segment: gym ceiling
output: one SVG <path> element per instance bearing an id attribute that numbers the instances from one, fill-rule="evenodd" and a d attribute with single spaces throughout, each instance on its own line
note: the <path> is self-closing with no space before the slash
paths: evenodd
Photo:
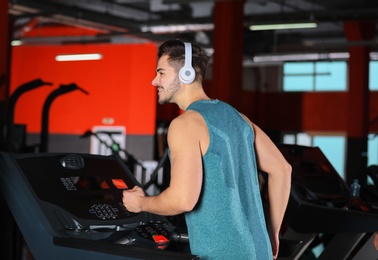
<path id="1" fill-rule="evenodd" d="M 86 42 L 90 43 L 101 42 L 127 42 L 150 41 L 159 42 L 169 38 L 179 38 L 183 40 L 197 42 L 206 47 L 211 48 L 213 43 L 213 9 L 216 2 L 225 0 L 206 1 L 192 0 L 12 0 L 9 5 L 9 13 L 14 26 L 13 39 L 22 40 L 24 44 Z M 378 23 L 378 1 L 373 0 L 247 0 L 244 6 L 244 56 L 251 57 L 260 54 L 307 52 L 344 52 L 353 43 L 346 40 L 343 23 L 352 20 L 366 20 Z M 55 35 L 54 37 L 42 35 L 26 36 L 28 31 L 63 25 L 91 29 L 97 32 L 91 35 Z M 317 24 L 317 28 L 255 31 L 249 29 L 251 25 L 279 23 L 307 23 L 312 22 Z M 373 40 L 360 43 L 371 47 L 371 51 L 377 51 L 377 36 Z"/>

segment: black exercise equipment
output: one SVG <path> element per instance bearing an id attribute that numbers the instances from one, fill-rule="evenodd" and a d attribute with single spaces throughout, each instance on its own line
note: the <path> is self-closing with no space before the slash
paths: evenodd
<path id="1" fill-rule="evenodd" d="M 158 176 L 159 170 L 163 168 L 164 164 L 165 166 L 169 158 L 168 154 L 170 149 L 166 148 L 156 167 L 152 173 L 149 181 L 145 183 L 143 183 L 143 187 L 144 189 L 148 189 L 151 185 L 155 185 L 161 191 L 163 191 L 166 187 L 158 184 Z"/>
<path id="2" fill-rule="evenodd" d="M 0 150 L 5 150 L 5 134 L 6 128 L 5 130 L 6 123 L 6 119 L 5 112 L 6 114 L 5 105 L 6 104 L 5 100 L 0 100 L 0 142 Z M 0 89 L 2 88 L 7 89 L 7 78 L 5 73 L 0 75 Z"/>
<path id="3" fill-rule="evenodd" d="M 369 176 L 371 178 L 376 189 L 378 190 L 378 165 L 369 165 L 371 166 L 367 167 L 367 176 Z"/>
<path id="4" fill-rule="evenodd" d="M 103 145 L 110 150 L 112 154 L 119 157 L 120 159 L 124 160 L 129 169 L 130 169 L 133 173 L 136 165 L 140 166 L 142 170 L 141 179 L 140 181 L 143 189 L 147 191 L 149 187 L 153 185 L 159 190 L 159 193 L 165 189 L 169 186 L 169 180 L 166 180 L 161 184 L 158 183 L 158 174 L 161 169 L 166 170 L 164 167 L 169 167 L 169 155 L 168 157 L 169 150 L 167 147 L 159 160 L 157 165 L 151 174 L 149 179 L 147 182 L 145 177 L 146 173 L 146 169 L 140 159 L 135 158 L 135 156 L 130 153 L 125 149 L 122 149 L 119 143 L 115 140 L 113 136 L 116 133 L 108 131 L 104 131 L 92 132 L 91 130 L 87 130 L 80 138 L 85 138 L 93 136 L 97 139 L 99 143 Z M 109 137 L 110 143 L 99 136 L 102 134 L 104 134 Z M 167 179 L 164 175 L 162 179 Z M 124 154 L 124 157 L 120 156 Z M 152 195 L 151 193 L 147 195 Z"/>
<path id="5" fill-rule="evenodd" d="M 122 203 L 122 191 L 139 185 L 131 172 L 119 157 L 84 154 L 39 153 L 33 154 L 18 154 L 1 152 L 0 157 L 0 190 L 16 221 L 35 259 L 189 259 L 198 259 L 198 257 L 176 250 L 174 246 L 175 241 L 187 241 L 187 236 L 176 233 L 175 228 L 165 217 L 144 212 L 137 214 L 128 212 Z"/>
<path id="6" fill-rule="evenodd" d="M 14 133 L 15 132 L 14 115 L 15 107 L 18 100 L 23 94 L 27 92 L 35 89 L 42 86 L 50 86 L 53 84 L 49 82 L 45 82 L 38 78 L 29 82 L 23 84 L 18 87 L 12 94 L 9 99 L 7 107 L 6 131 L 5 136 L 6 142 L 6 151 L 11 152 L 19 152 L 20 149 L 17 149 L 14 144 L 15 140 L 20 141 L 19 138 L 15 138 Z M 23 129 L 19 130 L 22 131 Z M 25 132 L 26 135 L 26 129 Z"/>
<path id="7" fill-rule="evenodd" d="M 353 250 L 357 250 L 359 242 L 364 241 L 365 236 L 371 237 L 372 233 L 378 231 L 378 209 L 365 202 L 362 198 L 358 199 L 351 197 L 350 188 L 340 176 L 318 147 L 311 147 L 295 145 L 279 145 L 278 147 L 286 159 L 292 166 L 292 187 L 288 206 L 285 216 L 285 220 L 290 228 L 299 233 L 315 234 L 320 233 L 332 236 L 320 258 L 318 259 L 346 259 L 351 256 Z"/>
<path id="8" fill-rule="evenodd" d="M 336 171 L 318 147 L 311 147 L 288 145 L 278 147 L 293 168 L 292 183 L 292 187 L 287 214 L 286 216 L 290 226 L 295 230 L 301 232 L 324 232 L 328 233 L 345 232 L 367 232 L 378 231 L 378 211 L 368 212 L 351 208 L 351 199 L 349 187 Z"/>
<path id="9" fill-rule="evenodd" d="M 25 124 L 14 124 L 14 113 L 17 102 L 22 95 L 27 92 L 43 86 L 51 86 L 52 83 L 43 81 L 38 78 L 36 79 L 25 83 L 19 86 L 12 94 L 7 101 L 2 103 L 2 111 L 4 111 L 4 118 L 1 137 L 1 150 L 11 152 L 26 152 L 29 148 L 26 144 L 26 135 L 27 133 Z M 23 240 L 19 230 L 13 218 L 11 213 L 7 207 L 5 202 L 1 197 L 0 207 L 2 211 L 1 218 L 2 223 L 5 223 L 2 228 L 2 232 L 8 239 L 0 245 L 3 259 L 21 259 L 21 251 Z M 1 79 L 5 81 L 5 77 Z"/>
<path id="10" fill-rule="evenodd" d="M 139 159 L 135 158 L 135 156 L 130 153 L 125 149 L 122 149 L 120 144 L 115 140 L 113 136 L 116 133 L 109 131 L 102 131 L 92 132 L 91 130 L 87 130 L 81 137 L 82 138 L 86 138 L 92 136 L 93 136 L 97 139 L 99 143 L 103 145 L 110 150 L 113 155 L 120 157 L 120 159 L 124 158 L 125 162 L 129 169 L 133 172 L 136 165 L 139 165 L 144 173 L 146 170 L 144 166 L 142 161 Z M 102 138 L 99 135 L 104 134 L 109 137 L 109 138 L 111 142 L 110 144 Z M 121 156 L 124 155 L 124 157 Z"/>
<path id="11" fill-rule="evenodd" d="M 59 96 L 70 92 L 75 90 L 79 90 L 85 94 L 88 95 L 89 93 L 83 89 L 79 87 L 74 83 L 70 83 L 72 84 L 65 85 L 61 84 L 58 89 L 52 91 L 48 96 L 45 101 L 43 106 L 42 117 L 41 131 L 39 152 L 43 153 L 48 152 L 49 127 L 49 112 L 52 102 Z"/>

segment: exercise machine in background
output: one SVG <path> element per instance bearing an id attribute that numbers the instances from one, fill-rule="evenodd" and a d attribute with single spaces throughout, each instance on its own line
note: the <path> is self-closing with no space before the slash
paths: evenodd
<path id="1" fill-rule="evenodd" d="M 357 197 L 353 196 L 350 188 L 340 176 L 318 147 L 310 147 L 295 145 L 280 145 L 279 148 L 286 159 L 292 166 L 292 187 L 288 206 L 285 216 L 286 228 L 290 231 L 282 237 L 295 240 L 295 236 L 302 237 L 297 240 L 307 247 L 301 253 L 312 249 L 320 244 L 323 248 L 316 258 L 322 260 L 332 259 L 345 260 L 354 260 L 377 259 L 378 255 L 371 242 L 373 233 L 378 231 L 378 197 Z M 364 189 L 362 184 L 361 195 L 363 195 Z M 298 255 L 289 259 L 298 259 Z"/>
<path id="2" fill-rule="evenodd" d="M 40 143 L 35 145 L 29 146 L 26 145 L 26 140 L 27 130 L 25 124 L 14 124 L 14 114 L 17 102 L 21 96 L 27 92 L 31 91 L 43 86 L 52 86 L 52 82 L 45 82 L 39 78 L 20 85 L 12 94 L 9 99 L 8 103 L 5 108 L 6 114 L 5 126 L 3 135 L 0 141 L 2 151 L 19 153 L 36 152 L 48 152 L 49 136 L 49 114 L 52 103 L 56 98 L 62 95 L 73 91 L 78 90 L 87 95 L 90 94 L 82 88 L 73 83 L 65 85 L 66 84 L 61 84 L 58 89 L 53 90 L 47 97 L 44 103 L 42 113 L 40 140 Z"/>
<path id="3" fill-rule="evenodd" d="M 78 90 L 87 95 L 89 94 L 87 91 L 73 83 L 69 84 L 66 85 L 62 84 L 61 84 L 58 89 L 53 90 L 47 97 L 44 103 L 42 113 L 42 121 L 41 126 L 40 143 L 38 151 L 42 153 L 44 153 L 48 152 L 49 138 L 49 116 L 50 108 L 54 100 L 58 97 L 62 95 L 73 91 Z"/>
<path id="4" fill-rule="evenodd" d="M 31 91 L 43 86 L 50 86 L 53 84 L 50 82 L 45 82 L 38 78 L 29 82 L 25 83 L 21 85 L 14 91 L 10 97 L 7 105 L 5 109 L 6 111 L 6 122 L 5 127 L 4 136 L 2 137 L 4 146 L 2 150 L 10 152 L 18 152 L 27 151 L 26 142 L 26 125 L 14 123 L 14 115 L 15 109 L 17 102 L 21 96 L 27 92 Z"/>
<path id="5" fill-rule="evenodd" d="M 94 137 L 98 144 L 98 148 L 94 154 L 105 155 L 113 155 L 119 157 L 119 159 L 123 160 L 130 170 L 130 171 L 134 173 L 134 170 L 137 165 L 141 167 L 145 172 L 145 168 L 142 161 L 138 159 L 132 154 L 128 152 L 124 147 L 123 149 L 121 142 L 117 141 L 114 136 L 118 136 L 123 133 L 118 131 L 106 130 L 101 129 L 97 131 L 88 130 L 80 137 L 83 138 Z M 91 144 L 92 147 L 92 141 Z"/>
<path id="6" fill-rule="evenodd" d="M 122 137 L 124 134 L 124 129 L 113 127 L 104 128 L 103 126 L 96 128 L 95 126 L 92 130 L 88 130 L 80 137 L 85 138 L 95 138 L 91 140 L 91 154 L 108 155 L 113 155 L 119 157 L 128 167 L 148 195 L 156 195 L 163 191 L 169 184 L 169 177 L 164 175 L 170 174 L 167 168 L 169 168 L 168 148 L 165 149 L 158 161 L 144 161 L 137 158 L 123 147 L 125 141 Z"/>

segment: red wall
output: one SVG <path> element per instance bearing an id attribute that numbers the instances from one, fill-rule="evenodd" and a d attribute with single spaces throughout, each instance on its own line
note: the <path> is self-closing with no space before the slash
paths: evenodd
<path id="1" fill-rule="evenodd" d="M 114 125 L 125 125 L 127 134 L 150 135 L 155 134 L 156 108 L 156 91 L 151 82 L 155 74 L 157 45 L 150 43 L 144 44 L 117 44 L 65 45 L 24 46 L 14 47 L 12 51 L 11 78 L 11 93 L 20 85 L 40 77 L 44 81 L 53 83 L 53 86 L 44 86 L 25 93 L 17 102 L 15 113 L 15 123 L 26 124 L 29 133 L 39 133 L 41 129 L 42 106 L 47 96 L 61 84 L 75 83 L 80 87 L 88 91 L 89 96 L 77 90 L 61 95 L 54 100 L 51 107 L 49 117 L 49 132 L 63 134 L 81 134 L 96 125 L 103 125 L 103 118 L 114 118 Z M 56 62 L 54 57 L 58 54 L 76 54 L 79 53 L 102 53 L 103 60 L 89 61 Z"/>
<path id="2" fill-rule="evenodd" d="M 299 92 L 294 93 L 246 93 L 242 95 L 242 106 L 241 110 L 264 129 L 283 131 L 308 131 L 345 132 L 347 128 L 348 118 L 348 107 L 347 92 L 321 92 L 317 93 Z M 378 124 L 372 122 L 378 120 L 378 108 L 376 105 L 378 102 L 378 91 L 370 92 L 369 108 L 369 132 L 378 132 Z M 248 103 L 247 99 L 251 100 Z"/>

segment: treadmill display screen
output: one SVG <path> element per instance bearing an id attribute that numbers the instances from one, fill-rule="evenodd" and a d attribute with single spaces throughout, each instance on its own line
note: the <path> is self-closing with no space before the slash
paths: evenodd
<path id="1" fill-rule="evenodd" d="M 96 191 L 105 190 L 113 188 L 120 189 L 128 189 L 128 186 L 123 179 L 110 179 L 110 180 L 112 184 L 111 187 L 108 183 L 108 181 L 99 176 L 94 177 L 90 176 L 76 176 L 72 177 L 60 178 L 67 191 L 85 190 L 90 191 Z"/>
<path id="2" fill-rule="evenodd" d="M 99 176 L 95 177 L 89 176 L 73 176 L 75 177 L 60 178 L 60 179 L 67 190 L 73 191 L 80 190 L 85 190 L 96 191 L 100 190 L 109 189 L 110 187 L 106 180 L 105 180 Z"/>

